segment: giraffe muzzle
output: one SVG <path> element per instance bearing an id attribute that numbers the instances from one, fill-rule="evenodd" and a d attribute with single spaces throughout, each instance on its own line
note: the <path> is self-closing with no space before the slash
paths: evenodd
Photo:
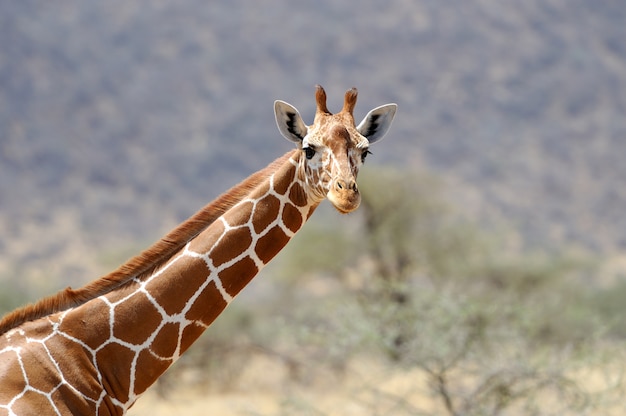
<path id="1" fill-rule="evenodd" d="M 328 194 L 328 199 L 339 212 L 344 213 L 348 213 L 357 209 L 360 204 L 361 197 L 358 188 L 356 181 L 353 179 L 336 179 Z"/>

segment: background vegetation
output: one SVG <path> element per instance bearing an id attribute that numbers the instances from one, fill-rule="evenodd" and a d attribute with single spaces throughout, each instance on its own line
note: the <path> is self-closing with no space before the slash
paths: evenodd
<path id="1" fill-rule="evenodd" d="M 353 363 L 365 367 L 380 366 L 375 377 L 361 379 L 349 390 L 353 401 L 369 409 L 363 414 L 425 415 L 604 414 L 624 408 L 620 398 L 624 392 L 621 313 L 612 310 L 609 293 L 621 286 L 620 282 L 605 288 L 589 285 L 590 278 L 598 273 L 598 259 L 576 253 L 535 253 L 516 249 L 514 230 L 485 233 L 469 223 L 442 199 L 442 185 L 430 176 L 407 171 L 376 170 L 362 177 L 364 204 L 347 226 L 331 212 L 322 212 L 323 221 L 314 221 L 292 242 L 256 285 L 271 286 L 252 303 L 237 301 L 200 342 L 161 382 L 162 395 L 185 374 L 209 390 L 236 389 L 245 370 L 261 355 L 286 371 L 282 414 L 336 414 L 303 395 L 289 384 L 324 391 L 324 385 L 344 386 L 356 377 Z M 407 380 L 401 388 L 389 389 L 386 384 L 403 375 Z"/>

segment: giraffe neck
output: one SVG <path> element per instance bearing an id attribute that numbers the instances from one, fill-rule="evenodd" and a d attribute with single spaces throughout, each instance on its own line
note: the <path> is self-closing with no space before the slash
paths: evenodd
<path id="1" fill-rule="evenodd" d="M 136 277 L 120 288 L 98 297 L 79 306 L 21 326 L 5 335 L 14 345 L 36 344 L 41 353 L 37 359 L 41 372 L 48 368 L 59 369 L 60 379 L 52 380 L 56 394 L 63 389 L 74 398 L 64 399 L 63 407 L 76 400 L 80 414 L 99 414 L 105 408 L 113 414 L 123 414 L 148 387 L 173 363 L 177 360 L 260 270 L 281 250 L 312 213 L 320 201 L 307 198 L 298 159 L 299 151 L 225 213 L 196 236 L 151 274 Z M 17 354 L 22 362 L 32 360 L 16 348 L 7 352 Z M 80 383 L 69 373 L 81 371 Z M 53 349 L 52 343 L 64 343 L 64 348 Z M 37 391 L 45 392 L 46 388 L 38 386 Z M 55 408 L 59 414 L 65 414 L 61 409 Z M 0 339 L 0 356 L 3 345 Z"/>

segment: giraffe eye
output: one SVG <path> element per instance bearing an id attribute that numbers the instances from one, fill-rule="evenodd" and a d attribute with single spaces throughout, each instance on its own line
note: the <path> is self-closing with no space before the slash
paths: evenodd
<path id="1" fill-rule="evenodd" d="M 316 151 L 311 147 L 306 147 L 302 149 L 305 153 L 306 158 L 310 160 L 315 155 Z"/>
<path id="2" fill-rule="evenodd" d="M 364 163 L 366 158 L 368 154 L 373 154 L 368 150 L 366 150 L 362 152 L 361 157 L 362 163 Z"/>

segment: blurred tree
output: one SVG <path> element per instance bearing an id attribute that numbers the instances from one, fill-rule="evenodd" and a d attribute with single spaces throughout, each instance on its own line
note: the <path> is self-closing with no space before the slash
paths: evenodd
<path id="1" fill-rule="evenodd" d="M 380 335 L 378 341 L 393 361 L 405 368 L 419 368 L 427 374 L 432 394 L 437 397 L 449 415 L 500 414 L 507 408 L 530 409 L 539 395 L 558 399 L 560 411 L 583 409 L 590 399 L 570 372 L 577 361 L 567 352 L 575 341 L 580 346 L 597 340 L 588 319 L 575 321 L 564 319 L 583 290 L 572 277 L 582 270 L 589 272 L 588 261 L 561 255 L 532 255 L 506 250 L 501 238 L 483 234 L 449 210 L 443 201 L 438 183 L 431 179 L 388 170 L 366 175 L 362 184 L 365 252 L 375 266 L 373 276 L 358 297 L 361 310 L 373 327 L 371 331 Z M 566 330 L 558 330 L 565 320 L 571 326 Z M 546 330 L 553 336 L 546 338 Z"/>

